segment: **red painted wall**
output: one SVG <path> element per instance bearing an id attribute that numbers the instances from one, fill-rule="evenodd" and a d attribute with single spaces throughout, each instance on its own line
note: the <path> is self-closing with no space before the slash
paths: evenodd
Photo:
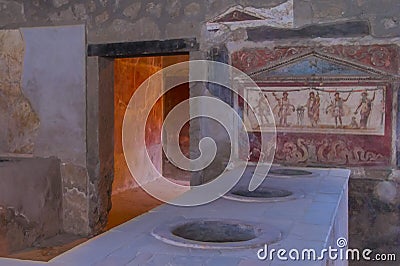
<path id="1" fill-rule="evenodd" d="M 280 163 L 298 165 L 338 165 L 359 166 L 390 165 L 392 157 L 392 122 L 393 90 L 392 85 L 389 81 L 376 82 L 372 84 L 386 86 L 385 119 L 385 132 L 383 136 L 375 135 L 351 134 L 307 133 L 277 132 L 277 149 L 275 155 L 275 162 Z M 310 52 L 316 52 L 341 59 L 351 65 L 353 61 L 357 66 L 364 66 L 372 71 L 376 70 L 381 73 L 397 74 L 399 63 L 399 56 L 396 46 L 387 45 L 359 46 L 345 46 L 340 45 L 328 47 L 279 47 L 272 49 L 267 48 L 245 49 L 236 52 L 231 55 L 232 65 L 249 74 L 286 62 L 295 57 Z M 264 80 L 261 85 L 265 87 L 288 87 L 322 85 L 309 82 L 277 82 L 273 77 L 269 80 Z M 251 140 L 251 161 L 259 160 L 260 132 L 248 132 Z M 372 85 L 366 81 L 347 81 L 343 79 L 343 82 L 326 82 L 322 86 L 363 86 Z M 244 107 L 243 101 L 239 99 L 239 106 Z"/>

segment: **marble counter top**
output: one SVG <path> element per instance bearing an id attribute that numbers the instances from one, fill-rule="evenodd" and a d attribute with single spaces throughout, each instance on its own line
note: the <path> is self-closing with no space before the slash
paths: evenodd
<path id="1" fill-rule="evenodd" d="M 248 203 L 221 198 L 211 203 L 195 207 L 179 207 L 165 204 L 102 234 L 68 251 L 46 263 L 34 263 L 38 264 L 63 265 L 190 265 L 241 265 L 325 265 L 327 261 L 309 261 L 305 262 L 258 260 L 257 253 L 261 247 L 229 250 L 213 250 L 174 246 L 163 242 L 152 236 L 151 232 L 158 226 L 182 219 L 204 218 L 241 220 L 275 227 L 281 231 L 282 240 L 268 246 L 269 249 L 310 249 L 321 250 L 331 244 L 335 237 L 347 237 L 347 185 L 350 171 L 341 169 L 329 169 L 307 168 L 317 174 L 312 177 L 280 178 L 269 178 L 263 183 L 284 187 L 288 190 L 295 189 L 304 191 L 304 197 L 298 199 L 271 203 L 260 202 Z M 5 259 L 0 259 L 0 265 L 22 265 L 21 261 Z"/>

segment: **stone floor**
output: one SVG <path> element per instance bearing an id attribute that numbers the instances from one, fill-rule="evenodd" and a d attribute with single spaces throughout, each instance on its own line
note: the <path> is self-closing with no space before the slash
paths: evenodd
<path id="1" fill-rule="evenodd" d="M 162 204 L 162 202 L 148 195 L 145 191 L 140 188 L 134 188 L 112 195 L 112 208 L 109 214 L 106 230 L 108 230 L 116 226 L 126 222 Z"/>
<path id="2" fill-rule="evenodd" d="M 49 239 L 43 241 L 40 245 L 27 249 L 7 255 L 5 257 L 23 260 L 27 260 L 40 261 L 46 262 L 84 242 L 89 239 L 77 236 L 65 234 L 61 234 Z"/>

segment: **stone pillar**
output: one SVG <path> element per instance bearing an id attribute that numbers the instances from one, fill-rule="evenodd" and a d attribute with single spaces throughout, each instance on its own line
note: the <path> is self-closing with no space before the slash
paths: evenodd
<path id="1" fill-rule="evenodd" d="M 87 95 L 88 103 L 87 115 L 88 125 L 87 129 L 88 143 L 87 163 L 89 176 L 88 183 L 88 201 L 89 209 L 88 213 L 89 227 L 90 234 L 97 234 L 104 228 L 107 223 L 108 212 L 111 208 L 111 194 L 112 184 L 114 177 L 114 77 L 114 61 L 110 59 L 98 57 L 89 57 L 87 63 L 87 72 L 88 76 L 87 83 Z"/>

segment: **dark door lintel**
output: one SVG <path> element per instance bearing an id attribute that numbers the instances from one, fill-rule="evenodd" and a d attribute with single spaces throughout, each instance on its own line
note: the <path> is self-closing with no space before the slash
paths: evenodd
<path id="1" fill-rule="evenodd" d="M 175 39 L 160 41 L 152 41 L 130 42 L 113 43 L 103 44 L 92 44 L 88 45 L 88 56 L 92 56 L 111 57 L 115 58 L 124 57 L 130 57 L 151 56 L 186 53 L 199 50 L 199 44 L 195 38 L 189 38 L 185 39 Z"/>

